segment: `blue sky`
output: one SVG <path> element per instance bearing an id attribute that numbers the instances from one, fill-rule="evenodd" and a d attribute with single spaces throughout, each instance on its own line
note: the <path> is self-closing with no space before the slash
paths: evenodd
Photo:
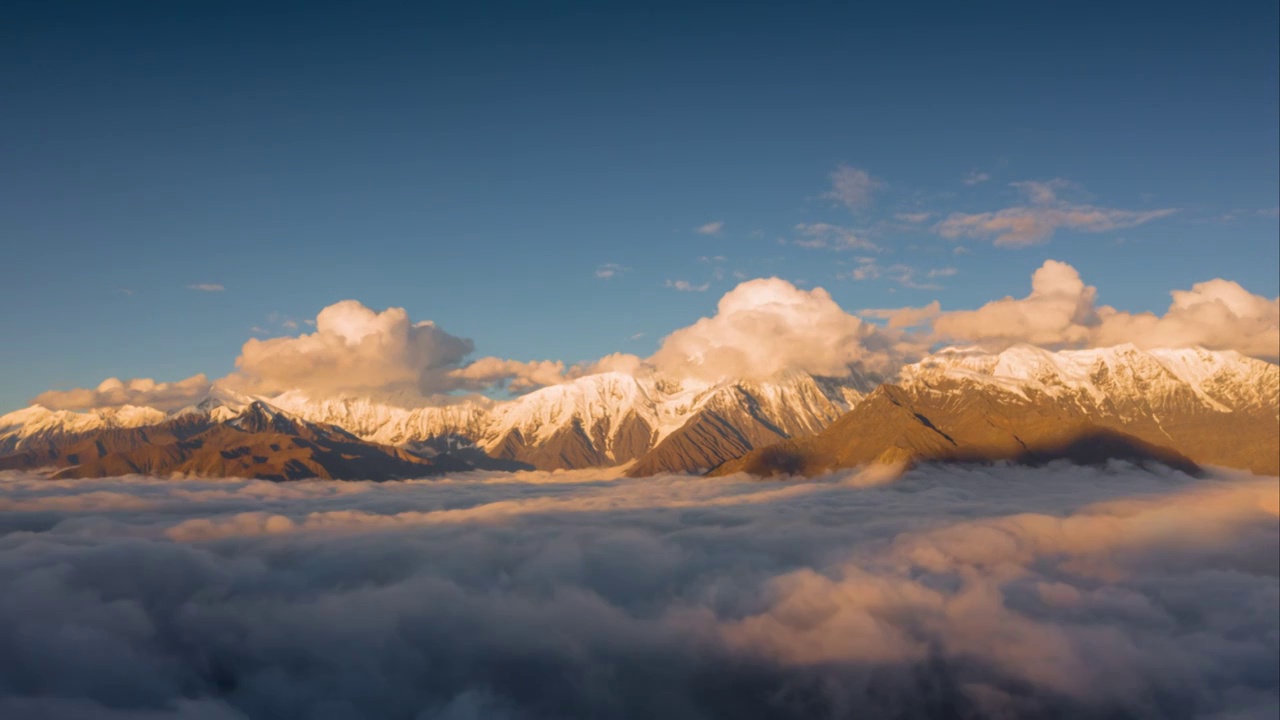
<path id="1" fill-rule="evenodd" d="M 177 379 L 199 372 L 224 375 L 247 337 L 280 333 L 338 299 L 355 298 L 375 309 L 395 305 L 475 341 L 478 354 L 575 362 L 618 350 L 647 355 L 665 333 L 710 313 L 736 277 L 776 276 L 825 288 L 847 309 L 941 303 L 950 310 L 1027 292 L 1030 274 L 1048 257 L 1069 262 L 1108 304 L 1127 310 L 1164 310 L 1170 290 L 1220 276 L 1270 298 L 1280 293 L 1277 206 L 1280 184 L 1277 5 L 1252 1 L 1213 6 L 1203 3 L 893 3 L 871 8 L 827 4 L 553 4 L 443 3 L 380 4 L 376 12 L 352 4 L 164 3 L 16 3 L 0 30 L 1 235 L 5 270 L 0 289 L 0 410 L 14 409 L 45 389 L 95 385 L 107 376 Z M 1031 194 L 1048 182 L 1056 211 L 1090 208 L 1127 227 L 1063 226 L 1026 247 L 996 247 L 991 237 L 943 238 L 938 223 L 952 215 L 1037 207 Z M 840 225 L 877 250 L 798 247 L 797 224 Z M 832 172 L 868 172 L 866 200 L 851 207 L 832 194 Z M 852 275 L 869 256 L 881 272 Z M 695 231 L 713 221 L 724 224 L 714 235 Z M 670 288 L 679 279 L 704 292 Z"/>

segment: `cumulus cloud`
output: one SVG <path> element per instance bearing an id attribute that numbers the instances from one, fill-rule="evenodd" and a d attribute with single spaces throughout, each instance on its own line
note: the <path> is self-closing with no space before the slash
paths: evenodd
<path id="1" fill-rule="evenodd" d="M 973 186 L 987 181 L 991 179 L 991 177 L 988 173 L 972 170 L 963 177 L 962 181 L 965 186 Z"/>
<path id="2" fill-rule="evenodd" d="M 928 324 L 941 314 L 941 304 L 936 300 L 923 307 L 908 307 L 888 309 L 867 309 L 858 312 L 859 316 L 885 320 L 888 328 L 909 328 L 922 326 Z"/>
<path id="3" fill-rule="evenodd" d="M 1280 619 L 1276 615 L 1280 499 L 1274 480 L 1235 475 L 1200 480 L 1116 463 L 1104 468 L 922 467 L 892 483 L 853 472 L 807 483 L 667 477 L 602 482 L 545 473 L 390 483 L 202 481 L 135 478 L 67 482 L 0 472 L 0 660 L 11 669 L 0 684 L 0 715 L 18 717 L 548 717 L 967 717 L 1273 717 L 1280 692 Z"/>
<path id="4" fill-rule="evenodd" d="M 1135 211 L 1072 203 L 1059 199 L 1058 192 L 1070 185 L 1059 179 L 1046 182 L 1025 181 L 1012 184 L 1027 195 L 1032 204 L 1007 208 L 997 211 L 971 214 L 953 213 L 934 226 L 934 231 L 945 238 L 953 240 L 964 238 L 991 240 L 996 246 L 1023 247 L 1046 242 L 1060 227 L 1090 234 L 1137 226 L 1176 213 L 1176 208 Z"/>
<path id="5" fill-rule="evenodd" d="M 225 382 L 250 393 L 269 394 L 298 390 L 319 396 L 346 393 L 391 392 L 417 392 L 425 395 L 453 390 L 457 384 L 451 374 L 473 350 L 473 342 L 447 333 L 430 321 L 412 322 L 403 308 L 389 308 L 379 313 L 351 299 L 324 308 L 316 318 L 316 332 L 298 336 L 246 341 L 236 362 L 237 369 Z"/>
<path id="6" fill-rule="evenodd" d="M 882 185 L 881 181 L 871 176 L 867 171 L 845 165 L 841 165 L 829 175 L 833 188 L 824 194 L 824 198 L 834 200 L 841 203 L 851 210 L 860 211 L 870 205 L 873 193 Z"/>
<path id="7" fill-rule="evenodd" d="M 1097 288 L 1085 284 L 1075 268 L 1067 264 L 1049 259 L 1033 274 L 1031 294 L 1022 298 L 1006 297 L 971 311 L 945 312 L 935 320 L 934 329 L 939 339 L 971 341 L 994 346 L 1027 343 L 1051 348 L 1095 346 L 1104 347 L 1127 343 L 1145 348 L 1201 346 L 1216 350 L 1232 350 L 1274 362 L 1280 354 L 1280 298 L 1267 298 L 1252 294 L 1235 282 L 1217 279 L 1196 284 L 1189 290 L 1173 290 L 1171 304 L 1164 314 L 1125 312 L 1097 303 Z"/>
<path id="8" fill-rule="evenodd" d="M 179 409 L 197 402 L 208 393 L 211 383 L 204 374 L 198 374 L 182 380 L 170 382 L 158 382 L 149 378 L 137 378 L 122 380 L 112 377 L 103 381 L 95 388 L 81 388 L 62 391 L 52 390 L 41 393 L 31 402 L 53 410 L 82 410 L 106 408 L 116 408 L 128 405 L 150 407 L 167 411 Z"/>
<path id="9" fill-rule="evenodd" d="M 863 362 L 883 367 L 897 351 L 897 338 L 843 310 L 824 289 L 802 290 L 785 280 L 773 278 L 746 281 L 722 297 L 715 315 L 669 334 L 650 361 L 665 372 L 714 380 L 726 377 L 766 377 L 785 370 L 799 370 L 820 375 L 846 375 L 850 363 Z"/>
<path id="10" fill-rule="evenodd" d="M 808 248 L 843 250 L 850 250 L 857 249 L 869 251 L 876 251 L 880 249 L 876 244 L 860 236 L 850 229 L 825 223 L 816 223 L 808 224 L 802 223 L 796 225 L 794 229 L 799 237 L 792 240 L 791 244 L 801 247 Z"/>
<path id="11" fill-rule="evenodd" d="M 719 235 L 723 230 L 725 223 L 722 221 L 713 221 L 700 226 L 694 230 L 696 233 L 704 235 Z"/>
<path id="12" fill-rule="evenodd" d="M 1076 269 L 1065 263 L 1049 260 L 1033 274 L 1031 294 L 1019 299 L 1008 297 L 988 303 L 977 310 L 947 312 L 935 320 L 934 329 L 941 338 L 1010 344 L 1022 342 L 1049 347 L 1085 345 L 1099 321 L 1095 305 L 1097 291 L 1095 287 L 1085 285 Z"/>
<path id="13" fill-rule="evenodd" d="M 186 286 L 188 289 L 206 292 L 220 292 L 225 291 L 225 287 L 223 285 L 214 283 L 198 283 Z"/>
<path id="14" fill-rule="evenodd" d="M 485 357 L 478 359 L 464 367 L 451 371 L 449 376 L 466 381 L 476 389 L 483 389 L 494 386 L 502 386 L 516 392 L 530 390 L 564 382 L 566 369 L 564 362 L 547 360 L 537 361 L 521 361 L 491 357 Z"/>

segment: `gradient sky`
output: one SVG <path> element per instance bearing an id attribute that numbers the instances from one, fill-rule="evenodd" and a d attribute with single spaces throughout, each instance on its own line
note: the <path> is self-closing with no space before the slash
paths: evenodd
<path id="1" fill-rule="evenodd" d="M 1170 290 L 1220 276 L 1270 298 L 1280 294 L 1277 206 L 1280 184 L 1277 4 L 1270 0 L 1227 3 L 1015 3 L 753 4 L 453 3 L 269 3 L 8 3 L 0 33 L 0 223 L 5 275 L 0 287 L 0 411 L 15 409 L 44 389 L 94 385 L 107 376 L 177 379 L 199 372 L 222 376 L 249 336 L 282 335 L 329 303 L 351 297 L 378 309 L 394 304 L 476 342 L 477 354 L 577 362 L 617 350 L 647 355 L 665 333 L 713 312 L 716 300 L 740 278 L 773 275 L 827 289 L 846 309 L 922 305 L 937 298 L 950 310 L 1027 292 L 1030 273 L 1048 257 L 1068 262 L 1101 291 L 1099 301 L 1132 311 L 1165 309 Z M 1030 247 L 997 247 L 987 238 L 946 239 L 933 228 L 947 215 L 1034 206 L 1022 181 L 1055 181 L 1056 206 L 1173 214 L 1103 233 L 1063 227 Z M 881 249 L 840 252 L 795 246 L 800 222 L 842 225 Z M 876 188 L 854 209 L 831 195 L 833 171 L 868 172 Z M 913 269 L 854 280 L 859 255 Z M 900 216 L 930 212 L 921 223 Z"/>

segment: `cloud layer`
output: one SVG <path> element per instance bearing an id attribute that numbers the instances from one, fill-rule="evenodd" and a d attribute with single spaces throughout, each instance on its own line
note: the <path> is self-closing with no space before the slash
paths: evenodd
<path id="1" fill-rule="evenodd" d="M 386 717 L 390 718 L 715 717 L 1274 717 L 1280 693 L 1276 481 L 1240 475 L 1203 481 L 1115 464 L 1104 468 L 920 468 L 887 485 L 883 476 L 849 474 L 803 483 L 665 478 L 600 482 L 588 474 L 540 474 L 387 484 L 171 481 L 143 478 L 66 482 L 0 473 L 0 663 L 0 714 L 9 717 Z"/>
<path id="2" fill-rule="evenodd" d="M 208 393 L 211 383 L 203 373 L 182 380 L 171 382 L 158 382 L 149 378 L 135 378 L 127 380 L 108 378 L 93 389 L 82 388 L 63 391 L 48 390 L 31 401 L 53 410 L 81 410 L 131 405 L 150 407 L 167 411 L 179 409 L 197 402 Z"/>

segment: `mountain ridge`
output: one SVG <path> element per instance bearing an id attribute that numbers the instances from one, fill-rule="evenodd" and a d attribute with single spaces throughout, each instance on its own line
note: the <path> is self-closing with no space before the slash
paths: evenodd
<path id="1" fill-rule="evenodd" d="M 151 408 L 132 407 L 76 413 L 34 406 L 0 417 L 0 453 L 10 466 L 31 466 L 62 455 L 84 453 L 89 440 L 112 451 L 128 452 L 146 436 L 154 443 L 178 442 L 202 423 L 228 422 L 256 407 L 254 418 L 271 421 L 253 431 L 288 433 L 297 422 L 338 427 L 348 441 L 391 447 L 426 460 L 442 455 L 453 463 L 465 456 L 477 467 L 559 469 L 626 465 L 631 477 L 732 467 L 734 460 L 782 442 L 772 456 L 804 438 L 830 433 L 856 411 L 868 416 L 862 404 L 889 386 L 897 389 L 926 418 L 958 412 L 973 423 L 988 424 L 1019 418 L 1033 426 L 1049 415 L 1062 425 L 1118 433 L 1142 443 L 1192 448 L 1195 461 L 1274 473 L 1280 470 L 1265 456 L 1280 443 L 1280 371 L 1279 366 L 1232 353 L 1199 349 L 1145 350 L 1125 345 L 1099 349 L 1053 351 L 1018 345 L 994 354 L 971 348 L 946 348 L 900 370 L 892 381 L 853 370 L 844 378 L 817 377 L 793 371 L 762 380 L 730 379 L 716 383 L 678 382 L 670 378 L 609 373 L 586 376 L 508 400 L 472 399 L 445 406 L 401 407 L 367 398 L 338 397 L 314 401 L 297 392 L 259 399 L 216 387 L 202 401 L 168 414 Z M 881 439 L 880 452 L 859 454 L 861 462 L 878 461 L 883 453 L 909 458 L 932 450 L 899 446 L 877 426 L 858 430 Z"/>

